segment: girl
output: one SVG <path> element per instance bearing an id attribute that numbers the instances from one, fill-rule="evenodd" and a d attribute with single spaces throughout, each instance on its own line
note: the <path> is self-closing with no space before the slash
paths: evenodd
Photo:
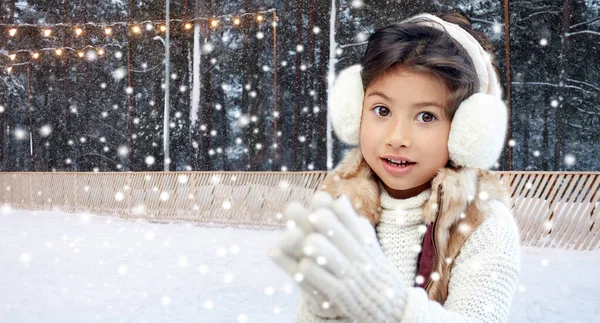
<path id="1" fill-rule="evenodd" d="M 499 158 L 506 136 L 507 114 L 487 38 L 471 29 L 469 18 L 453 13 L 439 16 L 420 14 L 395 25 L 379 29 L 371 36 L 361 65 L 351 67 L 341 72 L 331 92 L 331 112 L 334 129 L 342 141 L 359 147 L 350 151 L 334 172 L 328 175 L 307 209 L 298 203 L 289 204 L 284 214 L 291 220 L 282 240 L 269 251 L 271 258 L 297 281 L 302 290 L 297 316 L 299 322 L 507 322 L 520 271 L 519 233 L 511 212 L 510 195 L 495 173 L 487 171 Z"/>

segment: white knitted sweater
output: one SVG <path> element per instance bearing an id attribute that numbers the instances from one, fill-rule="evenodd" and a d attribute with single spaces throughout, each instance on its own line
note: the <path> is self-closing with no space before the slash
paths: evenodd
<path id="1" fill-rule="evenodd" d="M 382 214 L 380 222 L 376 228 L 377 234 L 384 253 L 396 266 L 406 286 L 406 305 L 402 322 L 507 322 L 512 302 L 517 288 L 520 269 L 519 235 L 517 226 L 510 211 L 498 201 L 490 201 L 491 214 L 467 239 L 455 261 L 451 271 L 448 298 L 443 306 L 429 299 L 424 289 L 415 286 L 418 257 L 426 229 L 420 216 L 421 207 L 431 194 L 430 189 L 414 197 L 402 200 L 391 198 L 384 188 L 381 194 Z M 301 294 L 297 311 L 297 322 L 310 323 L 337 322 L 356 322 L 351 318 L 335 319 L 321 318 L 312 313 L 306 304 L 305 296 Z"/>

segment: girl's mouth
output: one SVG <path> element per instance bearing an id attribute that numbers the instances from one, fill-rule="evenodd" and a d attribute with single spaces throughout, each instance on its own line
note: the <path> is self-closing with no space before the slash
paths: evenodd
<path id="1" fill-rule="evenodd" d="M 413 166 L 417 163 L 411 162 L 402 161 L 398 163 L 398 161 L 393 162 L 392 160 L 384 158 L 382 158 L 382 161 L 384 169 L 390 173 L 394 175 L 403 175 L 408 173 L 415 167 Z"/>

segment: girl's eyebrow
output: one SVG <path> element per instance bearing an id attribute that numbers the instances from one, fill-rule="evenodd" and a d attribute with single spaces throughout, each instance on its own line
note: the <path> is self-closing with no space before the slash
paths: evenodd
<path id="1" fill-rule="evenodd" d="M 430 106 L 434 106 L 441 109 L 441 106 L 436 102 L 430 101 L 432 102 L 426 101 L 428 102 L 421 102 L 413 104 L 412 107 L 416 109 L 419 108 Z M 378 91 L 374 91 L 367 95 L 367 97 L 374 96 L 379 96 L 383 98 L 388 101 L 392 101 L 394 100 L 387 96 L 383 93 Z"/>
<path id="2" fill-rule="evenodd" d="M 420 108 L 430 106 L 434 106 L 441 109 L 441 107 L 438 103 L 434 102 L 422 102 L 414 104 L 413 103 L 413 108 Z"/>
<path id="3" fill-rule="evenodd" d="M 371 92 L 367 97 L 374 96 L 379 96 L 383 98 L 388 101 L 394 101 L 389 97 L 384 94 L 384 93 L 377 91 L 373 91 L 375 92 Z"/>

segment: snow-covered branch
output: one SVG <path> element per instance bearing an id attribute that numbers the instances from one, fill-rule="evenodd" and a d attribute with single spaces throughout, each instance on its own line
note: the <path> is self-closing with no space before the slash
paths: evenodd
<path id="1" fill-rule="evenodd" d="M 584 22 L 572 25 L 573 26 L 570 26 L 571 29 L 575 28 L 579 26 L 590 24 L 595 22 L 600 21 L 600 17 L 595 17 L 597 18 L 593 18 L 593 19 L 586 22 Z"/>
<path id="2" fill-rule="evenodd" d="M 600 91 L 600 87 L 584 82 L 572 79 L 567 78 L 567 81 L 574 82 L 574 83 L 583 84 L 591 87 L 598 91 Z"/>
<path id="3" fill-rule="evenodd" d="M 593 115 L 600 116 L 600 113 L 586 110 L 582 109 L 577 106 L 575 106 L 576 109 L 581 112 L 589 115 Z"/>
<path id="4" fill-rule="evenodd" d="M 565 125 L 566 124 L 575 128 L 580 129 L 584 129 L 584 127 L 580 125 L 576 125 L 565 121 Z"/>
<path id="5" fill-rule="evenodd" d="M 358 43 L 350 44 L 339 45 L 340 48 L 343 48 L 355 46 L 359 46 L 364 45 L 368 43 L 367 41 Z"/>
<path id="6" fill-rule="evenodd" d="M 548 13 L 551 14 L 555 14 L 557 15 L 561 12 L 559 11 L 553 11 L 547 10 L 545 11 L 536 12 L 534 13 L 529 15 L 522 20 L 525 20 L 531 18 L 537 15 Z"/>
<path id="7" fill-rule="evenodd" d="M 470 18 L 471 21 L 476 22 L 482 23 L 491 24 L 493 25 L 498 23 L 498 22 L 475 18 Z"/>
<path id="8" fill-rule="evenodd" d="M 573 127 L 577 129 L 591 132 L 595 133 L 596 131 L 595 129 L 576 124 L 570 123 L 567 121 L 564 122 L 564 123 L 569 126 Z"/>
<path id="9" fill-rule="evenodd" d="M 77 158 L 82 158 L 90 156 L 93 156 L 100 157 L 106 160 L 113 162 L 115 164 L 117 164 L 117 162 L 112 159 L 100 154 L 96 153 L 88 153 L 86 154 L 77 156 L 79 157 Z"/>
<path id="10" fill-rule="evenodd" d="M 146 73 L 156 69 L 160 67 L 162 67 L 163 63 L 161 61 L 161 63 L 154 66 L 150 68 L 148 68 L 141 70 L 131 70 L 132 73 Z"/>
<path id="11" fill-rule="evenodd" d="M 579 31 L 570 33 L 565 33 L 565 34 L 566 37 L 570 37 L 574 35 L 583 34 L 591 34 L 600 36 L 600 32 L 596 31 L 588 30 L 581 30 L 583 31 Z"/>
<path id="12" fill-rule="evenodd" d="M 510 3 L 513 5 L 527 5 L 522 7 L 535 10 L 556 9 L 560 9 L 560 7 L 558 6 L 549 5 L 545 6 L 539 6 L 535 7 L 532 3 L 531 1 L 515 1 Z"/>
<path id="13" fill-rule="evenodd" d="M 518 85 L 538 85 L 556 87 L 560 87 L 558 86 L 560 85 L 551 83 L 543 82 L 511 82 L 511 84 Z M 591 92 L 584 89 L 583 88 L 572 85 L 563 85 L 564 88 L 569 88 L 581 90 L 583 92 L 587 93 L 591 93 Z"/>

